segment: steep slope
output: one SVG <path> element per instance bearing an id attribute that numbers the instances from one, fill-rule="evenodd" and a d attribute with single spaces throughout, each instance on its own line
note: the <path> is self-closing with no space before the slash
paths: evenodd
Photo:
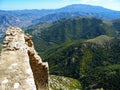
<path id="1" fill-rule="evenodd" d="M 35 23 L 31 21 L 39 18 L 41 18 L 43 16 L 53 12 L 53 10 L 20 10 L 6 11 L 0 10 L 0 15 L 1 13 L 0 18 L 0 32 L 2 32 L 2 36 L 4 34 L 6 29 L 10 26 L 17 26 L 23 28 L 24 27 L 28 27 L 28 26 L 36 24 L 36 21 Z"/>
<path id="2" fill-rule="evenodd" d="M 119 29 L 119 27 L 117 27 L 120 23 L 120 19 L 114 19 L 116 20 L 111 20 L 113 21 L 113 25 L 116 25 L 116 29 Z"/>
<path id="3" fill-rule="evenodd" d="M 59 45 L 63 43 L 73 41 L 73 40 L 88 39 L 96 37 L 100 35 L 105 35 L 114 36 L 115 34 L 115 30 L 114 30 L 108 25 L 104 23 L 103 22 L 101 19 L 92 18 L 88 17 L 77 17 L 79 18 L 70 19 L 66 19 L 54 22 L 51 24 L 46 24 L 48 23 L 41 24 L 47 27 L 41 28 L 41 26 L 30 28 L 26 30 L 26 32 L 34 34 L 33 35 L 33 40 L 35 43 L 35 47 L 36 47 L 38 51 L 42 51 L 46 49 L 47 48 L 57 45 Z"/>
<path id="4" fill-rule="evenodd" d="M 116 29 L 117 36 L 116 37 L 120 36 L 120 19 L 117 19 L 112 21 L 113 27 L 114 28 Z"/>
<path id="5" fill-rule="evenodd" d="M 102 42 L 102 44 L 98 42 L 97 44 L 96 42 L 94 43 L 93 41 L 89 40 L 89 42 L 83 41 L 70 42 L 54 48 L 47 51 L 43 54 L 42 55 L 45 61 L 48 61 L 50 66 L 50 72 L 51 74 L 67 76 L 75 78 L 79 80 L 82 84 L 83 89 L 87 88 L 86 89 L 86 90 L 93 89 L 102 88 L 106 90 L 112 89 L 113 90 L 118 90 L 120 89 L 119 84 L 119 74 L 120 70 L 119 66 L 120 62 L 120 40 L 118 39 L 111 39 L 109 36 L 109 41 L 107 36 L 106 36 L 103 38 L 98 37 L 93 40 L 98 40 L 99 38 Z M 115 83 L 115 84 L 112 83 L 116 82 Z M 115 82 L 110 82 L 113 81 Z M 102 39 L 104 40 L 101 40 Z"/>
<path id="6" fill-rule="evenodd" d="M 0 36 L 1 38 L 4 32 L 5 32 L 7 27 L 12 26 L 12 25 L 19 26 L 18 22 L 19 23 L 21 23 L 19 19 L 19 18 L 6 14 L 7 15 L 0 15 Z"/>
<path id="7" fill-rule="evenodd" d="M 111 37 L 109 37 L 105 35 L 101 35 L 97 37 L 96 38 L 87 40 L 87 42 L 90 42 L 95 43 L 101 45 L 103 45 L 108 42 L 113 38 Z"/>
<path id="8" fill-rule="evenodd" d="M 50 89 L 53 90 L 82 90 L 82 87 L 79 81 L 69 77 L 59 76 L 51 75 L 50 78 Z"/>
<path id="9" fill-rule="evenodd" d="M 34 46 L 30 35 L 25 35 L 21 29 L 16 27 L 10 27 L 9 29 L 8 27 L 3 45 L 2 51 L 0 55 L 0 90 L 21 90 L 48 90 L 48 88 L 51 90 L 68 90 L 77 89 L 81 90 L 81 85 L 79 81 L 72 78 L 62 76 L 58 76 L 52 75 L 49 76 L 48 67 L 47 63 L 42 62 L 41 58 L 39 57 L 34 49 Z M 1 50 L 1 45 L 0 48 Z M 49 81 L 49 85 L 48 83 Z"/>

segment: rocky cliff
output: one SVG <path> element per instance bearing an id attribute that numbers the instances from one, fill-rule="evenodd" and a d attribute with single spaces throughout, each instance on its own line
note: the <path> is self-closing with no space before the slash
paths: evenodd
<path id="1" fill-rule="evenodd" d="M 3 44 L 3 48 L 1 53 L 0 66 L 0 90 L 49 90 L 49 85 L 48 80 L 49 74 L 48 76 L 49 71 L 48 68 L 48 64 L 47 62 L 43 63 L 41 59 L 38 55 L 34 48 L 33 41 L 32 43 L 31 36 L 29 35 L 25 35 L 21 29 L 16 27 L 9 27 L 6 32 L 5 38 Z"/>

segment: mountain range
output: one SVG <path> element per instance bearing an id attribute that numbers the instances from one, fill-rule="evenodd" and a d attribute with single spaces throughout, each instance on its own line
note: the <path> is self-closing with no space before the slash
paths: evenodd
<path id="1" fill-rule="evenodd" d="M 120 88 L 119 83 L 120 83 L 119 79 L 120 79 L 120 57 L 120 39 L 117 39 L 106 36 L 99 36 L 99 37 L 92 39 L 87 40 L 89 41 L 74 41 L 67 43 L 65 43 L 57 47 L 55 47 L 47 51 L 42 55 L 45 61 L 49 61 L 48 62 L 50 66 L 50 74 L 59 75 L 70 77 L 74 78 L 80 81 L 82 85 L 82 90 L 93 90 L 98 88 L 102 88 L 105 90 L 119 90 Z M 99 40 L 100 42 L 100 43 L 98 42 Z"/>
<path id="2" fill-rule="evenodd" d="M 51 22 L 59 20 L 65 18 L 72 18 L 80 16 L 87 16 L 94 17 L 98 18 L 111 20 L 120 18 L 120 11 L 115 11 L 104 8 L 99 6 L 95 6 L 80 4 L 72 4 L 74 5 L 70 5 L 59 9 L 50 9 L 34 10 L 36 9 L 30 10 L 18 10 L 8 11 L 0 10 L 0 34 L 1 32 L 0 36 L 3 35 L 7 27 L 12 26 L 17 26 L 22 28 L 27 27 L 33 25 L 34 25 L 45 22 Z"/>
<path id="3" fill-rule="evenodd" d="M 71 5 L 58 9 L 52 9 L 46 10 L 48 9 L 38 10 L 25 10 L 5 11 L 1 10 L 0 13 L 0 37 L 2 37 L 7 27 L 12 26 L 17 26 L 22 27 L 26 34 L 27 33 L 32 35 L 35 46 L 36 49 L 44 61 L 47 61 L 49 64 L 50 74 L 53 76 L 50 76 L 53 82 L 50 82 L 53 89 L 61 90 L 67 87 L 68 90 L 80 89 L 81 90 L 96 90 L 94 89 L 103 90 L 120 90 L 120 85 L 119 87 L 120 79 L 120 11 L 116 11 L 107 9 L 99 6 L 95 6 L 80 4 L 73 4 L 75 5 Z M 70 82 L 76 83 L 75 87 L 72 83 L 71 83 Z M 66 81 L 69 85 L 65 85 Z M 67 77 L 71 77 L 72 78 L 67 78 Z M 75 80 L 74 79 L 77 79 L 77 81 Z M 55 83 L 58 82 L 57 84 Z M 62 86 L 63 88 L 60 87 Z"/>
<path id="4" fill-rule="evenodd" d="M 82 88 L 82 90 L 92 90 L 96 89 L 113 90 L 118 90 L 120 89 L 119 85 L 120 69 L 120 41 L 119 37 L 120 37 L 119 27 L 120 23 L 119 19 L 113 20 L 106 20 L 93 17 L 89 17 L 83 16 L 85 17 L 79 17 L 66 19 L 62 19 L 54 22 L 48 22 L 29 27 L 25 29 L 25 32 L 30 34 L 33 36 L 33 40 L 35 44 L 35 47 L 40 55 L 43 59 L 43 60 L 48 62 L 50 67 L 50 74 L 63 76 L 70 77 L 71 77 L 78 80 L 81 84 Z"/>
<path id="5" fill-rule="evenodd" d="M 32 27 L 27 28 L 26 27 L 25 32 L 30 34 L 33 35 L 33 41 L 35 42 L 35 46 L 37 50 L 41 52 L 47 49 L 64 43 L 78 40 L 91 39 L 101 35 L 107 35 L 111 37 L 119 37 L 119 20 L 115 21 L 108 21 L 95 18 L 87 17 L 79 17 L 75 18 L 69 19 L 64 19 L 57 21 L 56 21 L 52 23 L 44 23 L 36 25 Z"/>

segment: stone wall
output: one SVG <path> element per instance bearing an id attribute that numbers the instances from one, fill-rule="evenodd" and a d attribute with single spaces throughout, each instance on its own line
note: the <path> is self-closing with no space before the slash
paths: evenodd
<path id="1" fill-rule="evenodd" d="M 3 48 L 1 53 L 0 66 L 0 90 L 48 90 L 49 88 L 48 78 L 49 76 L 48 64 L 47 63 L 43 63 L 41 59 L 38 55 L 36 51 L 34 50 L 34 46 L 32 40 L 31 41 L 31 36 L 27 35 L 25 35 L 21 29 L 16 27 L 9 27 L 7 31 L 6 32 L 5 38 L 3 44 Z"/>
<path id="2" fill-rule="evenodd" d="M 48 79 L 49 76 L 47 75 L 49 75 L 48 64 L 47 62 L 42 62 L 41 58 L 39 56 L 36 52 L 34 48 L 33 41 L 32 43 L 31 36 L 30 35 L 26 35 L 25 37 L 26 43 L 28 47 L 28 53 L 30 61 L 30 63 L 33 73 L 35 81 L 35 82 L 37 89 L 38 90 L 49 90 L 49 86 Z"/>

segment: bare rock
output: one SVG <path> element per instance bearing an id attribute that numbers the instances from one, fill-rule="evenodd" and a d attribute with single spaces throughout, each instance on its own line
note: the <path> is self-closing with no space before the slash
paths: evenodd
<path id="1" fill-rule="evenodd" d="M 0 66 L 0 90 L 49 90 L 49 85 L 48 81 L 49 75 L 48 63 L 43 63 L 41 58 L 38 55 L 34 48 L 34 45 L 31 39 L 32 37 L 29 35 L 25 35 L 21 29 L 17 27 L 9 27 L 6 32 L 5 38 L 4 41 L 3 48 L 1 53 Z"/>

